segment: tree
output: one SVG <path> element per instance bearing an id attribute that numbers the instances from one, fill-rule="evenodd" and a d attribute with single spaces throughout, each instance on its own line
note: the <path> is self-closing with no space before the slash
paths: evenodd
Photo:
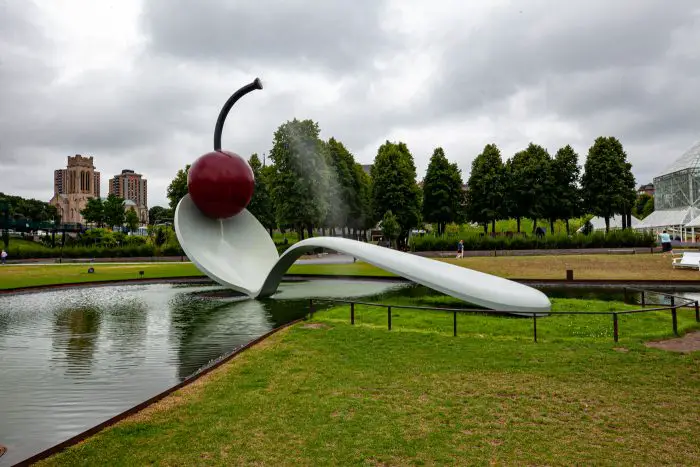
<path id="1" fill-rule="evenodd" d="M 350 224 L 352 218 L 360 214 L 359 181 L 355 172 L 355 163 L 354 156 L 347 150 L 343 144 L 334 138 L 330 138 L 326 144 L 329 170 L 329 188 L 328 195 L 329 207 L 325 222 L 326 226 L 333 228 L 337 226 L 343 228 L 343 236 L 347 236 L 345 230 Z"/>
<path id="2" fill-rule="evenodd" d="M 132 206 L 125 214 L 125 222 L 130 232 L 133 232 L 137 230 L 139 225 L 139 218 L 136 212 Z"/>
<path id="3" fill-rule="evenodd" d="M 484 231 L 488 232 L 488 224 L 492 223 L 492 231 L 495 230 L 495 221 L 504 214 L 505 171 L 499 148 L 494 144 L 487 144 L 482 152 L 473 160 L 470 175 L 468 181 L 468 188 L 466 196 L 466 202 L 467 218 L 471 221 L 484 225 Z"/>
<path id="4" fill-rule="evenodd" d="M 520 222 L 523 217 L 533 218 L 533 230 L 537 227 L 537 218 L 550 217 L 554 210 L 552 204 L 553 200 L 550 191 L 552 181 L 549 172 L 551 159 L 547 151 L 541 146 L 530 143 L 526 149 L 515 154 L 511 160 L 508 187 L 506 195 L 509 199 L 508 203 L 511 213 L 516 219 L 517 231 L 520 232 Z"/>
<path id="5" fill-rule="evenodd" d="M 418 225 L 421 217 L 421 211 L 422 193 L 416 181 L 416 170 L 412 156 L 404 142 L 394 143 L 386 141 L 379 149 L 371 169 L 372 187 L 372 204 L 376 217 L 380 219 L 387 210 L 391 210 L 401 227 L 401 232 L 397 241 L 403 245 L 407 240 L 409 230 Z"/>
<path id="6" fill-rule="evenodd" d="M 86 223 L 90 223 L 95 224 L 99 227 L 103 227 L 105 216 L 103 201 L 99 198 L 92 197 L 88 199 L 85 208 L 79 212 L 83 217 Z"/>
<path id="7" fill-rule="evenodd" d="M 462 183 L 461 172 L 455 163 L 449 163 L 442 148 L 438 147 L 434 151 L 429 164 L 423 184 L 423 219 L 428 222 L 433 222 L 437 224 L 439 236 L 444 234 L 446 224 L 459 221 L 462 197 Z"/>
<path id="8" fill-rule="evenodd" d="M 313 226 L 319 224 L 325 219 L 328 209 L 328 170 L 325 144 L 319 138 L 320 130 L 318 124 L 311 120 L 294 120 L 283 123 L 275 132 L 270 157 L 274 164 L 271 188 L 272 199 L 275 207 L 278 222 L 282 225 L 293 225 L 299 233 L 299 238 L 303 240 L 304 234 L 303 230 L 306 226 L 310 237 L 313 233 Z"/>
<path id="9" fill-rule="evenodd" d="M 180 200 L 188 193 L 187 180 L 188 173 L 191 165 L 187 164 L 184 169 L 180 169 L 167 188 L 167 195 L 169 202 L 170 209 L 174 212 Z"/>
<path id="10" fill-rule="evenodd" d="M 265 174 L 264 175 L 262 164 L 257 154 L 252 154 L 249 163 L 253 171 L 255 179 L 255 186 L 253 195 L 247 208 L 258 220 L 258 221 L 270 231 L 272 237 L 272 230 L 277 227 L 274 208 L 270 194 Z"/>
<path id="11" fill-rule="evenodd" d="M 121 227 L 125 221 L 124 199 L 118 197 L 114 194 L 109 194 L 103 204 L 104 208 L 104 221 L 108 226 L 112 228 L 116 226 Z"/>
<path id="12" fill-rule="evenodd" d="M 396 216 L 393 215 L 391 210 L 388 210 L 384 215 L 382 220 L 381 227 L 382 233 L 385 238 L 389 240 L 390 246 L 396 246 L 396 240 L 401 233 L 401 227 L 397 220 Z"/>
<path id="13" fill-rule="evenodd" d="M 159 247 L 163 246 L 166 243 L 167 239 L 167 235 L 166 230 L 164 226 L 159 226 L 156 231 L 154 241 L 156 246 Z"/>
<path id="14" fill-rule="evenodd" d="M 363 233 L 362 238 L 367 238 L 366 234 L 366 230 L 371 228 L 376 222 L 372 207 L 372 180 L 369 174 L 367 174 L 359 163 L 355 163 L 354 166 L 353 176 L 357 194 L 357 211 L 352 211 L 348 226 L 352 228 L 357 232 L 358 229 Z"/>
<path id="15" fill-rule="evenodd" d="M 152 206 L 148 212 L 148 216 L 149 224 L 152 225 L 164 220 L 172 220 L 173 216 L 173 212 L 169 209 L 165 208 L 161 206 Z"/>
<path id="16" fill-rule="evenodd" d="M 637 197 L 634 205 L 632 209 L 633 214 L 638 217 L 642 217 L 644 208 L 647 202 L 651 197 L 648 193 L 640 193 Z"/>
<path id="17" fill-rule="evenodd" d="M 642 212 L 641 218 L 645 218 L 655 211 L 654 197 L 650 197 L 645 204 L 645 205 Z"/>
<path id="18" fill-rule="evenodd" d="M 568 235 L 570 232 L 569 219 L 581 215 L 580 168 L 578 164 L 578 155 L 569 144 L 558 150 L 550 166 L 551 185 L 550 189 L 549 198 L 552 202 L 550 205 L 553 218 L 550 218 L 550 226 L 553 233 L 553 220 L 560 219 L 565 220 Z"/>
<path id="19" fill-rule="evenodd" d="M 632 210 L 637 197 L 635 188 L 636 182 L 635 178 L 632 172 L 632 164 L 626 161 L 626 152 L 621 150 L 618 154 L 620 164 L 622 168 L 619 179 L 620 191 L 615 201 L 618 213 L 622 215 L 622 228 L 625 229 L 631 228 L 631 220 Z M 620 150 L 622 146 L 620 143 Z"/>
<path id="20" fill-rule="evenodd" d="M 617 213 L 623 214 L 624 220 L 623 227 L 627 226 L 634 200 L 634 178 L 631 172 L 631 165 L 626 160 L 626 155 L 621 143 L 614 137 L 598 137 L 590 148 L 584 168 L 585 170 L 581 181 L 582 186 L 584 205 L 590 213 L 605 219 L 606 227 L 606 232 L 609 232 L 610 218 Z"/>

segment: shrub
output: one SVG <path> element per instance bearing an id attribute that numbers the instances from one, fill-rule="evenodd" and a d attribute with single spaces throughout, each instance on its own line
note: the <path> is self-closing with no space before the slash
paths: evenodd
<path id="1" fill-rule="evenodd" d="M 655 236 L 647 233 L 640 233 L 630 230 L 613 230 L 606 235 L 604 232 L 595 232 L 590 235 L 576 234 L 569 236 L 565 234 L 548 235 L 541 238 L 531 235 L 505 236 L 495 236 L 471 233 L 458 238 L 453 236 L 441 236 L 427 235 L 411 238 L 410 245 L 411 251 L 455 251 L 458 240 L 463 238 L 465 250 L 511 250 L 534 249 L 561 249 L 650 247 L 656 244 Z"/>

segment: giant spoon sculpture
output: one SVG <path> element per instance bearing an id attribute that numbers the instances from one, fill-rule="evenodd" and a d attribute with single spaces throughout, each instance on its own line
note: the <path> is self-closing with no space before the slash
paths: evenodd
<path id="1" fill-rule="evenodd" d="M 313 237 L 294 244 L 280 257 L 266 229 L 246 208 L 252 197 L 254 188 L 254 175 L 246 160 L 235 153 L 221 150 L 221 135 L 226 117 L 237 100 L 254 90 L 263 88 L 261 81 L 256 79 L 234 93 L 223 106 L 216 123 L 214 138 L 214 151 L 201 156 L 190 167 L 187 181 L 189 194 L 182 198 L 175 211 L 175 227 L 177 236 L 186 255 L 205 274 L 220 284 L 254 298 L 269 296 L 275 293 L 285 272 L 302 255 L 316 248 L 321 247 L 348 254 L 417 283 L 470 303 L 496 310 L 526 313 L 547 313 L 551 307 L 548 297 L 540 291 L 519 283 L 451 264 L 349 239 L 332 237 Z"/>

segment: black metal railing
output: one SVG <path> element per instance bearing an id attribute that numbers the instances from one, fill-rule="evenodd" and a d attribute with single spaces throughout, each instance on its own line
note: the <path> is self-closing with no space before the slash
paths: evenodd
<path id="1" fill-rule="evenodd" d="M 694 308 L 696 322 L 700 323 L 700 304 L 698 300 L 666 293 L 628 287 L 624 289 L 624 302 L 630 304 L 631 291 L 638 294 L 642 308 L 630 310 L 610 311 L 583 311 L 539 312 L 519 312 L 473 308 L 447 308 L 373 303 L 367 302 L 325 298 L 309 299 L 309 315 L 312 319 L 316 308 L 315 304 L 319 302 L 348 304 L 350 308 L 350 324 L 355 325 L 355 307 L 358 305 L 370 307 L 383 308 L 387 309 L 387 324 L 388 330 L 392 330 L 392 309 L 400 309 L 443 312 L 453 314 L 453 336 L 457 336 L 458 329 L 457 322 L 457 313 L 470 314 L 503 315 L 518 315 L 532 318 L 533 341 L 537 343 L 537 319 L 552 316 L 575 315 L 587 315 L 592 316 L 607 315 L 612 317 L 613 338 L 616 343 L 619 339 L 619 315 L 623 315 L 667 311 L 671 313 L 671 324 L 674 335 L 678 336 L 678 310 L 685 308 Z M 653 303 L 655 297 L 661 297 L 670 304 L 657 304 Z"/>

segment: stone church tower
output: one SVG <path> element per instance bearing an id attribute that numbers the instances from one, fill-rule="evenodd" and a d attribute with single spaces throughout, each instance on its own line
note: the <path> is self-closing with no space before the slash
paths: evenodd
<path id="1" fill-rule="evenodd" d="M 54 170 L 54 195 L 49 203 L 57 207 L 63 223 L 85 223 L 80 213 L 85 207 L 89 198 L 100 197 L 100 173 L 96 171 L 93 162 L 93 157 L 84 157 L 80 155 L 68 156 L 67 168 Z"/>

